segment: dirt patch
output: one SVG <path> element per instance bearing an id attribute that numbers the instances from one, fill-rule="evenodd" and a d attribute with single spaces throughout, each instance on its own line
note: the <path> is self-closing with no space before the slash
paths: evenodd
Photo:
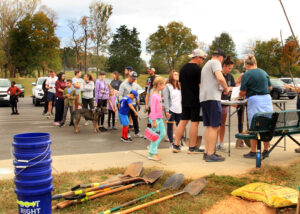
<path id="1" fill-rule="evenodd" d="M 219 202 L 215 205 L 209 210 L 203 213 L 206 214 L 276 214 L 276 209 L 268 207 L 261 202 L 252 202 L 248 201 L 235 197 L 228 197 L 228 198 Z"/>

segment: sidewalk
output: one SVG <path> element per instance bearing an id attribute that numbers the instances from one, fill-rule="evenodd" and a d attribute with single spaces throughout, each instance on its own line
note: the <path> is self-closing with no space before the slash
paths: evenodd
<path id="1" fill-rule="evenodd" d="M 255 168 L 255 159 L 246 159 L 242 157 L 242 155 L 249 152 L 249 148 L 240 149 L 236 149 L 232 146 L 230 158 L 227 153 L 217 152 L 227 158 L 225 162 L 213 163 L 208 163 L 203 160 L 203 154 L 197 154 L 189 155 L 185 151 L 175 154 L 171 152 L 171 149 L 159 149 L 159 154 L 163 160 L 159 162 L 152 161 L 147 159 L 147 150 L 135 150 L 119 152 L 113 152 L 92 154 L 57 156 L 52 156 L 53 160 L 52 166 L 53 168 L 53 174 L 65 172 L 75 172 L 81 170 L 100 170 L 113 167 L 127 167 L 131 162 L 141 161 L 144 163 L 144 167 L 153 167 L 170 171 L 184 173 L 186 177 L 192 178 L 196 178 L 214 173 L 217 175 L 236 175 L 245 173 L 249 170 Z M 266 164 L 272 164 L 282 166 L 286 165 L 300 158 L 300 154 L 294 152 L 294 149 L 299 147 L 288 139 L 287 140 L 287 152 L 282 148 L 277 147 L 272 152 L 269 158 L 263 160 L 262 167 Z M 12 159 L 0 161 L 0 179 L 10 179 L 14 177 L 13 170 Z M 295 136 L 296 140 L 300 140 L 300 136 Z M 282 147 L 283 142 L 279 143 Z"/>

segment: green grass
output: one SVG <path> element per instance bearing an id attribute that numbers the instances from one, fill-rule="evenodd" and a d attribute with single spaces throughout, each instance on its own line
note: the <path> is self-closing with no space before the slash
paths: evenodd
<path id="1" fill-rule="evenodd" d="M 207 210 L 219 201 L 230 195 L 233 190 L 250 183 L 259 181 L 290 187 L 296 189 L 300 184 L 300 160 L 287 167 L 280 167 L 267 165 L 260 169 L 251 171 L 250 173 L 235 177 L 231 176 L 217 176 L 213 174 L 206 176 L 207 184 L 203 191 L 197 196 L 193 197 L 188 194 L 183 195 L 155 205 L 136 212 L 137 213 L 161 214 L 170 213 L 174 214 L 193 213 L 202 213 Z M 163 177 L 152 187 L 146 185 L 138 187 L 118 193 L 110 195 L 80 204 L 74 205 L 61 210 L 56 210 L 52 213 L 83 213 L 97 213 L 121 204 L 135 198 L 161 188 L 163 183 L 173 172 L 165 172 Z M 62 173 L 58 175 L 54 175 L 53 183 L 54 187 L 53 195 L 68 191 L 75 184 L 97 182 L 102 181 L 117 174 L 122 174 L 125 168 L 112 168 L 107 170 L 97 171 L 80 171 L 76 173 Z M 17 213 L 16 198 L 14 191 L 14 184 L 12 179 L 10 180 L 0 180 L 0 195 L 6 197 L 0 197 L 0 213 Z M 163 196 L 177 192 L 178 191 L 165 191 L 143 201 L 148 202 Z M 185 180 L 181 188 L 188 184 L 191 180 Z M 145 173 L 149 172 L 152 169 L 146 169 Z M 53 204 L 54 206 L 59 201 L 54 201 Z"/>

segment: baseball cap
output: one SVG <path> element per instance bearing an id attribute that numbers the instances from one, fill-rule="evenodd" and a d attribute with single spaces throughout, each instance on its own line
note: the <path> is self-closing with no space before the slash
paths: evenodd
<path id="1" fill-rule="evenodd" d="M 131 66 L 127 66 L 126 69 L 132 71 L 133 71 L 133 67 Z"/>
<path id="2" fill-rule="evenodd" d="M 104 71 L 100 71 L 100 75 L 105 75 L 106 73 Z"/>
<path id="3" fill-rule="evenodd" d="M 216 55 L 223 56 L 225 59 L 226 55 L 225 52 L 221 49 L 217 49 L 213 51 L 212 54 L 212 55 Z"/>
<path id="4" fill-rule="evenodd" d="M 130 77 L 134 79 L 137 79 L 138 76 L 136 72 L 135 71 L 131 71 L 129 74 Z"/>
<path id="5" fill-rule="evenodd" d="M 133 90 L 129 93 L 133 94 L 136 98 L 138 95 L 137 91 Z"/>
<path id="6" fill-rule="evenodd" d="M 193 50 L 192 54 L 188 55 L 189 57 L 194 58 L 192 57 L 197 57 L 197 56 L 205 58 L 207 55 L 205 52 L 200 49 L 196 49 L 194 50 Z"/>

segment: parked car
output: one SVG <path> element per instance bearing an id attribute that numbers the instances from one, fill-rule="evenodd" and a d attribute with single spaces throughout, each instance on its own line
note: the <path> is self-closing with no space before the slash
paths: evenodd
<path id="1" fill-rule="evenodd" d="M 36 80 L 37 81 L 31 84 L 33 85 L 32 92 L 32 102 L 35 106 L 39 106 L 42 102 L 44 102 L 43 96 L 44 98 L 44 92 L 42 88 L 42 86 L 43 82 L 48 78 L 46 77 L 40 77 Z"/>
<path id="2" fill-rule="evenodd" d="M 8 88 L 11 86 L 11 83 L 9 79 L 0 79 L 0 104 L 4 104 L 9 105 L 9 101 L 10 97 L 7 93 Z"/>
<path id="3" fill-rule="evenodd" d="M 280 78 L 280 80 L 281 80 L 287 84 L 290 85 L 294 86 L 294 84 L 292 80 L 292 78 Z M 298 78 L 293 78 L 295 83 L 297 87 L 300 87 L 300 79 Z"/>
<path id="4" fill-rule="evenodd" d="M 296 92 L 294 92 L 290 89 L 291 90 L 287 90 L 285 87 L 286 83 L 284 82 L 280 79 L 270 79 L 272 87 L 272 91 L 270 92 L 272 99 L 277 100 L 283 97 L 288 97 L 290 99 L 294 99 L 296 96 Z"/>
<path id="5" fill-rule="evenodd" d="M 16 84 L 16 88 L 17 86 L 21 91 L 21 95 L 20 93 L 19 97 L 24 97 L 24 92 L 25 92 L 24 88 L 22 84 Z"/>

